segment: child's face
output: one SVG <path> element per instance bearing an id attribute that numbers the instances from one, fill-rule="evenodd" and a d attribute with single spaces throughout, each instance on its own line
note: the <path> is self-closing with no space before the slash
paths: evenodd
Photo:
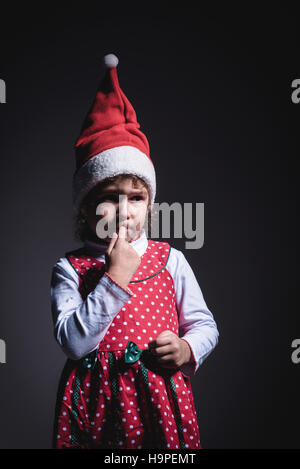
<path id="1" fill-rule="evenodd" d="M 119 232 L 120 226 L 124 225 L 127 229 L 126 238 L 128 242 L 137 238 L 142 232 L 148 210 L 149 196 L 147 189 L 140 182 L 136 188 L 132 184 L 132 180 L 128 178 L 113 183 L 102 188 L 99 186 L 92 189 L 87 198 L 86 204 L 82 210 L 90 229 L 97 239 L 105 242 L 109 242 L 112 233 L 109 228 L 115 224 L 116 231 Z M 97 224 L 104 216 L 107 222 L 104 228 L 111 234 L 109 236 L 99 238 L 99 229 L 97 234 L 96 228 Z"/>

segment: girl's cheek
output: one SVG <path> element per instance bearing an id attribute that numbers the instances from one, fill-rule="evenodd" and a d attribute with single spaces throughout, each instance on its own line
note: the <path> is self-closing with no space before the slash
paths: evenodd
<path id="1" fill-rule="evenodd" d="M 132 213 L 137 216 L 142 216 L 146 213 L 147 209 L 147 204 L 143 202 L 134 202 L 136 203 L 132 203 L 131 206 Z"/>

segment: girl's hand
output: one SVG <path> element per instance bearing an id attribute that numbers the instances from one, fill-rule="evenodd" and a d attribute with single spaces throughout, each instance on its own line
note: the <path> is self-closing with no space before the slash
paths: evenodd
<path id="1" fill-rule="evenodd" d="M 177 368 L 186 363 L 189 363 L 194 361 L 192 353 L 190 347 L 186 341 L 180 338 L 174 333 L 168 330 L 165 330 L 156 337 L 156 339 L 152 340 L 148 345 L 151 352 L 157 359 L 157 361 L 162 367 L 169 368 Z"/>
<path id="2" fill-rule="evenodd" d="M 128 242 L 126 239 L 126 227 L 121 226 L 118 234 L 114 232 L 105 254 L 106 260 L 106 271 L 118 284 L 124 288 L 127 287 L 131 279 L 139 267 L 141 262 L 141 258 L 133 247 Z"/>

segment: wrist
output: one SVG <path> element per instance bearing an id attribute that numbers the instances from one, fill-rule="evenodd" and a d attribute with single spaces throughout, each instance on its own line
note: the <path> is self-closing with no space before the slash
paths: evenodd
<path id="1" fill-rule="evenodd" d="M 186 340 L 182 339 L 180 339 L 182 343 L 184 351 L 184 364 L 194 363 L 194 360 L 193 354 L 191 348 L 189 344 Z"/>
<path id="2" fill-rule="evenodd" d="M 110 269 L 108 269 L 107 273 L 109 274 L 111 278 L 123 288 L 125 289 L 127 288 L 130 281 L 130 279 L 125 275 L 112 268 Z"/>

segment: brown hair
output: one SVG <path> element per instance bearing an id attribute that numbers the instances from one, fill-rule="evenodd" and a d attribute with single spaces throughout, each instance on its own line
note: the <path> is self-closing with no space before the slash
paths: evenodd
<path id="1" fill-rule="evenodd" d="M 74 226 L 74 240 L 77 241 L 82 242 L 90 237 L 91 231 L 86 221 L 82 211 L 85 207 L 90 201 L 93 195 L 93 187 L 85 197 L 81 203 L 78 211 L 73 220 Z M 148 209 L 151 204 L 150 196 L 151 192 L 148 184 L 142 179 L 137 176 L 130 174 L 121 174 L 116 176 L 107 178 L 97 184 L 97 190 L 102 190 L 107 186 L 114 183 L 121 181 L 125 179 L 131 179 L 133 187 L 137 188 L 140 185 L 144 186 L 147 190 L 149 198 L 148 201 Z M 152 214 L 151 210 L 148 210 L 148 225 L 148 230 L 150 230 L 151 224 L 151 218 Z"/>

